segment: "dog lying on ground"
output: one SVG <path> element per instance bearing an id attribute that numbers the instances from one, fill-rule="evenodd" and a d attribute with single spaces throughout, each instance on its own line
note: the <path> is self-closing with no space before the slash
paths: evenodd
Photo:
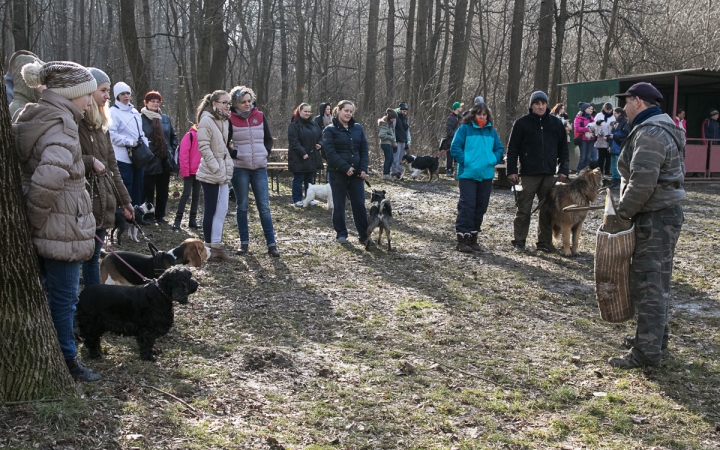
<path id="1" fill-rule="evenodd" d="M 192 279 L 192 272 L 188 268 L 175 267 L 167 270 L 158 279 L 143 286 L 125 286 L 95 285 L 86 288 L 80 293 L 76 316 L 79 331 L 91 358 L 99 358 L 101 354 L 101 336 L 107 332 L 128 336 L 135 336 L 139 347 L 141 360 L 154 361 L 153 349 L 156 339 L 168 333 L 173 324 L 174 318 L 173 301 L 183 304 L 188 303 L 188 297 L 198 290 L 198 283 Z"/>
<path id="2" fill-rule="evenodd" d="M 541 209 L 541 214 L 549 214 L 551 218 L 551 223 L 553 235 L 556 239 L 562 234 L 563 252 L 565 256 L 576 256 L 578 252 L 578 243 L 583 223 L 587 215 L 587 211 L 579 211 L 567 212 L 562 209 L 571 205 L 588 206 L 597 199 L 602 179 L 602 174 L 599 168 L 594 169 L 586 168 L 580 172 L 576 178 L 566 184 L 558 184 L 551 189 L 546 200 Z"/>
<path id="3" fill-rule="evenodd" d="M 334 207 L 331 188 L 329 184 L 319 185 L 308 184 L 306 196 L 303 202 L 303 207 L 308 207 L 313 200 L 317 199 L 321 199 L 326 201 L 329 209 L 333 209 Z"/>
<path id="4" fill-rule="evenodd" d="M 418 157 L 407 154 L 403 156 L 402 161 L 405 164 L 409 164 L 413 171 L 410 177 L 413 179 L 417 179 L 422 172 L 427 171 L 430 176 L 429 182 L 432 182 L 433 175 L 438 177 L 439 161 L 439 157 L 425 156 Z"/>
<path id="5" fill-rule="evenodd" d="M 144 217 L 149 214 L 154 214 L 155 211 L 153 203 L 146 202 L 138 206 L 134 206 L 135 220 L 127 220 L 120 210 L 116 210 L 115 215 L 115 220 L 114 225 L 111 231 L 110 240 L 112 243 L 115 238 L 115 233 L 117 229 L 116 241 L 118 245 L 121 245 L 122 234 L 127 230 L 129 238 L 135 242 L 140 242 L 137 236 L 138 230 L 137 225 L 145 226 L 150 224 L 151 222 L 145 221 Z"/>
<path id="6" fill-rule="evenodd" d="M 210 251 L 201 240 L 192 238 L 182 242 L 180 246 L 174 248 L 167 252 L 160 251 L 151 243 L 147 243 L 152 256 L 129 252 L 116 252 L 118 255 L 146 278 L 156 278 L 172 266 L 180 264 L 189 264 L 195 267 L 200 267 L 209 257 Z M 102 284 L 113 285 L 143 285 L 143 280 L 113 254 L 108 254 L 102 258 L 100 265 L 100 278 Z"/>
<path id="7" fill-rule="evenodd" d="M 365 248 L 368 251 L 372 237 L 372 233 L 375 228 L 379 228 L 379 233 L 377 244 L 380 247 L 383 231 L 385 231 L 388 244 L 388 251 L 391 251 L 391 242 L 390 223 L 392 216 L 392 209 L 390 200 L 386 198 L 386 191 L 382 190 L 377 191 L 373 189 L 371 195 L 371 206 L 369 214 L 369 223 L 367 233 L 367 240 Z"/>

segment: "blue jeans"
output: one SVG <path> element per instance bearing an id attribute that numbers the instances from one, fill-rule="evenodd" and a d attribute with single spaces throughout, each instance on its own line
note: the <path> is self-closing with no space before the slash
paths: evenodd
<path id="1" fill-rule="evenodd" d="M 588 167 L 592 159 L 593 154 L 594 150 L 594 141 L 587 141 L 583 140 L 579 148 L 580 150 L 580 154 L 577 167 L 577 171 L 579 172 L 586 167 Z"/>
<path id="2" fill-rule="evenodd" d="M 135 169 L 131 164 L 117 161 L 118 166 L 122 180 L 131 198 L 133 206 L 136 206 L 142 204 L 144 181 L 144 169 Z"/>
<path id="3" fill-rule="evenodd" d="M 612 179 L 616 180 L 620 180 L 622 178 L 621 177 L 617 168 L 618 161 L 619 157 L 619 155 L 611 154 L 610 161 L 611 161 Z"/>
<path id="4" fill-rule="evenodd" d="M 261 168 L 253 170 L 240 168 L 235 168 L 231 182 L 233 187 L 237 203 L 237 223 L 241 244 L 249 244 L 249 229 L 248 220 L 249 198 L 249 188 L 252 188 L 253 193 L 260 218 L 261 225 L 264 232 L 266 243 L 268 247 L 276 245 L 272 220 L 269 205 L 269 193 L 267 169 Z"/>
<path id="5" fill-rule="evenodd" d="M 307 193 L 308 184 L 313 183 L 316 173 L 315 171 L 311 171 L 307 172 L 293 172 L 292 189 L 292 200 L 294 204 L 303 200 L 303 191 Z"/>
<path id="6" fill-rule="evenodd" d="M 460 179 L 458 183 L 459 185 L 460 197 L 458 203 L 458 213 L 455 225 L 456 233 L 469 233 L 472 231 L 479 231 L 485 214 L 487 210 L 492 189 L 492 179 L 479 181 L 468 179 Z"/>
<path id="7" fill-rule="evenodd" d="M 82 270 L 84 287 L 100 284 L 99 260 L 102 247 L 102 242 L 100 242 L 94 238 L 95 248 L 93 255 L 89 260 L 82 262 Z M 104 240 L 108 230 L 101 229 L 97 229 L 94 234 L 102 240 Z"/>
<path id="8" fill-rule="evenodd" d="M 356 176 L 351 177 L 341 173 L 329 172 L 329 182 L 331 187 L 334 205 L 333 214 L 333 224 L 337 238 L 343 237 L 347 238 L 348 234 L 345 210 L 346 198 L 349 197 L 354 221 L 358 234 L 359 240 L 363 241 L 367 239 L 368 220 L 367 213 L 365 206 L 365 200 L 364 181 Z"/>
<path id="9" fill-rule="evenodd" d="M 52 318 L 57 334 L 61 350 L 65 359 L 73 359 L 77 356 L 76 345 L 73 330 L 73 324 L 74 314 L 78 300 L 78 287 L 81 261 L 64 261 L 48 259 L 39 257 L 41 279 L 45 290 Z"/>
<path id="10" fill-rule="evenodd" d="M 384 155 L 383 175 L 389 175 L 393 162 L 394 155 L 393 148 L 391 144 L 381 144 L 380 146 L 383 151 Z"/>

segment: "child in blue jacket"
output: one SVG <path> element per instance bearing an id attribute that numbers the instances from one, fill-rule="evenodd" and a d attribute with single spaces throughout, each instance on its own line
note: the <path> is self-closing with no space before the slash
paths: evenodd
<path id="1" fill-rule="evenodd" d="M 456 250 L 463 252 L 483 251 L 477 240 L 483 219 L 488 207 L 496 165 L 502 160 L 504 148 L 496 131 L 492 125 L 491 113 L 486 104 L 480 103 L 475 105 L 463 119 L 463 123 L 456 132 L 451 145 L 450 152 L 457 163 L 457 177 L 459 181 L 460 198 L 458 204 L 458 214 L 455 225 L 457 237 Z"/>

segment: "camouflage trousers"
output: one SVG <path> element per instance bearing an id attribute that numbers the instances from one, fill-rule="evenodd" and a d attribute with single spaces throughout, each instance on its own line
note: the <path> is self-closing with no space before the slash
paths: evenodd
<path id="1" fill-rule="evenodd" d="M 634 218 L 636 245 L 632 259 L 629 278 L 630 294 L 638 316 L 634 346 L 632 350 L 633 356 L 642 364 L 656 366 L 660 364 L 663 350 L 667 348 L 669 332 L 668 323 L 669 294 L 674 252 L 684 218 L 682 206 L 677 205 L 657 211 L 637 214 Z"/>

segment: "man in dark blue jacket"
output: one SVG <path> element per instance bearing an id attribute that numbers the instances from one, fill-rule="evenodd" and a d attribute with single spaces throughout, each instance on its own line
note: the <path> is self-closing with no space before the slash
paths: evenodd
<path id="1" fill-rule="evenodd" d="M 516 215 L 514 221 L 514 238 L 511 243 L 518 252 L 524 252 L 526 239 L 530 226 L 532 203 L 536 194 L 540 202 L 545 198 L 556 181 L 556 173 L 560 181 L 566 180 L 569 172 L 569 156 L 565 129 L 561 120 L 550 114 L 547 107 L 548 97 L 543 91 L 535 91 L 530 98 L 529 113 L 517 119 L 513 125 L 508 145 L 507 162 L 508 181 L 517 186 L 519 173 L 522 181 L 522 191 L 517 192 L 516 203 Z M 552 243 L 551 219 L 541 212 L 539 217 L 537 249 L 546 252 L 557 251 Z M 520 163 L 520 173 L 518 169 L 518 159 Z"/>

